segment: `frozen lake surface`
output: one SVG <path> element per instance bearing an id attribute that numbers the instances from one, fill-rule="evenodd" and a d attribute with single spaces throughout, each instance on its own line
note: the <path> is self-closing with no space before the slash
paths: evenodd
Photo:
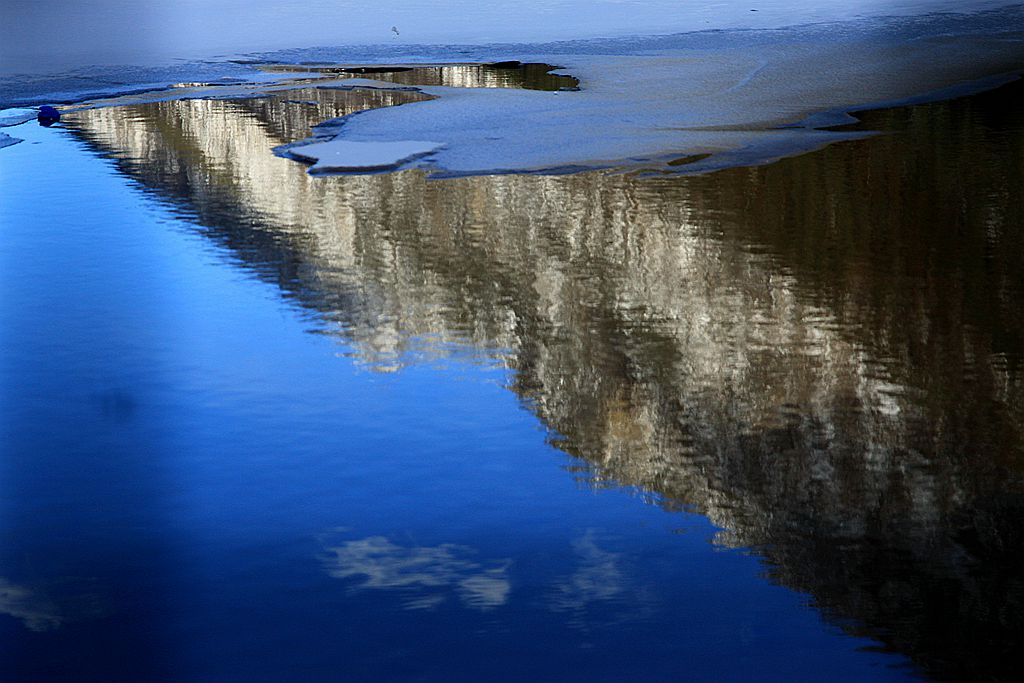
<path id="1" fill-rule="evenodd" d="M 945 98 L 993 86 L 1016 77 L 1024 63 L 1024 8 L 1017 6 L 985 12 L 855 20 L 764 31 L 733 30 L 540 44 L 468 46 L 457 49 L 433 46 L 312 48 L 264 53 L 252 64 L 220 62 L 109 72 L 88 68 L 82 76 L 10 77 L 3 81 L 0 102 L 23 105 L 51 101 L 80 101 L 88 94 L 108 94 L 149 88 L 149 93 L 94 102 L 88 106 L 122 105 L 161 98 L 260 96 L 275 92 L 308 69 L 321 79 L 314 87 L 357 87 L 419 92 L 419 100 L 406 106 L 390 106 L 335 122 L 324 118 L 313 142 L 336 141 L 388 147 L 418 140 L 435 141 L 437 154 L 415 155 L 413 165 L 450 175 L 523 171 L 564 172 L 568 170 L 621 167 L 667 170 L 680 158 L 702 157 L 684 170 L 698 172 L 735 165 L 760 163 L 849 137 L 848 133 L 820 130 L 852 120 L 846 112 L 891 104 Z M 550 84 L 543 89 L 495 88 L 473 76 L 472 62 L 500 62 L 507 60 L 553 64 L 574 89 Z M 333 83 L 327 64 L 404 64 L 457 63 L 441 81 L 408 72 L 398 85 L 368 80 Z M 152 79 L 174 77 L 187 81 L 169 89 Z M 351 159 L 334 162 L 352 169 L 362 164 Z"/>
<path id="2" fill-rule="evenodd" d="M 951 0 L 723 0 L 708 2 L 681 2 L 677 0 L 524 0 L 513 5 L 459 0 L 434 1 L 424 0 L 224 0 L 214 3 L 198 0 L 128 2 L 124 0 L 70 0 L 58 3 L 7 0 L 0 9 L 0 74 L 63 71 L 83 65 L 104 64 L 147 66 L 179 59 L 194 59 L 286 48 L 384 44 L 417 45 L 524 43 L 687 32 L 713 29 L 766 28 L 889 15 L 904 16 L 943 11 L 977 11 L 1013 4 L 1002 0 L 973 0 L 969 5 Z"/>

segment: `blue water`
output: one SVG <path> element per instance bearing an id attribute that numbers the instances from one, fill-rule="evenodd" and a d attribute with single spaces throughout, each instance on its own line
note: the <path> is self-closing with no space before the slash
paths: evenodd
<path id="1" fill-rule="evenodd" d="M 316 317 L 205 234 L 205 228 L 132 180 L 65 130 L 24 125 L 12 132 L 27 141 L 0 153 L 0 634 L 0 675 L 5 680 L 86 680 L 623 681 L 637 676 L 652 681 L 852 681 L 904 679 L 912 672 L 899 655 L 884 654 L 824 621 L 808 596 L 771 583 L 757 555 L 714 545 L 715 529 L 703 516 L 651 506 L 635 488 L 583 486 L 570 471 L 575 461 L 551 445 L 547 428 L 507 388 L 512 372 L 474 352 L 385 374 L 357 362 L 339 338 L 312 333 Z"/>

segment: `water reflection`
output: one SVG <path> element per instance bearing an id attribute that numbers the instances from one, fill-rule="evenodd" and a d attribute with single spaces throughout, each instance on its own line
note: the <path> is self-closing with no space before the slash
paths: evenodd
<path id="1" fill-rule="evenodd" d="M 656 604 L 652 587 L 636 585 L 622 553 L 610 551 L 600 546 L 597 531 L 591 529 L 571 543 L 577 567 L 571 574 L 556 582 L 547 599 L 547 608 L 554 612 L 564 614 L 569 624 L 586 634 L 596 627 L 620 626 L 652 613 Z"/>
<path id="2" fill-rule="evenodd" d="M 511 367 L 514 390 L 549 427 L 553 444 L 588 464 L 582 477 L 591 486 L 635 484 L 664 506 L 696 508 L 722 528 L 718 542 L 755 549 L 769 563 L 772 579 L 810 594 L 816 605 L 849 632 L 870 636 L 911 657 L 935 678 L 1010 679 L 1018 667 L 1015 651 L 1024 633 L 1024 469 L 1021 296 L 1024 292 L 1024 217 L 1017 192 L 1024 177 L 1024 117 L 1019 84 L 992 95 L 871 115 L 866 125 L 898 131 L 762 167 L 687 178 L 639 178 L 625 175 L 499 176 L 428 182 L 418 171 L 382 176 L 311 178 L 300 165 L 270 153 L 324 113 L 279 98 L 247 102 L 183 101 L 79 112 L 66 124 L 139 183 L 203 225 L 209 236 L 311 311 L 318 331 L 344 336 L 368 366 L 391 371 L 420 358 L 474 349 Z M 331 547 L 328 571 L 369 588 L 409 587 L 418 607 L 433 607 L 454 592 L 468 607 L 493 608 L 509 598 L 505 570 L 477 562 L 460 546 L 404 547 L 377 537 Z M 578 549 L 589 560 L 560 590 L 564 607 L 614 597 L 616 560 L 585 538 Z"/>
<path id="3" fill-rule="evenodd" d="M 58 628 L 64 620 L 60 614 L 55 604 L 47 597 L 32 589 L 22 585 L 15 584 L 6 579 L 0 577 L 0 613 L 9 615 L 21 621 L 28 630 L 39 632 L 52 630 Z"/>
<path id="4" fill-rule="evenodd" d="M 410 595 L 404 605 L 409 609 L 432 609 L 445 602 L 450 592 L 454 592 L 464 606 L 484 611 L 499 607 L 507 602 L 511 589 L 508 577 L 508 559 L 482 564 L 474 558 L 476 554 L 472 548 L 455 544 L 444 544 L 428 547 L 418 546 L 406 547 L 398 545 L 383 537 L 375 536 L 351 541 L 326 548 L 325 568 L 330 576 L 340 579 L 358 579 L 355 589 L 385 589 L 398 590 Z"/>
<path id="5" fill-rule="evenodd" d="M 330 120 L 367 110 L 429 100 L 431 96 L 415 91 L 368 89 L 351 90 L 340 87 L 311 87 L 280 91 L 269 96 L 226 102 L 225 106 L 247 112 L 265 125 L 268 132 L 283 143 L 304 139 L 314 134 L 329 135 L 333 127 Z M 315 126 L 320 126 L 319 130 L 314 131 Z M 195 118 L 191 115 L 183 119 Z"/>
<path id="6" fill-rule="evenodd" d="M 340 79 L 351 78 L 365 78 L 413 86 L 436 86 L 486 88 L 516 88 L 551 91 L 579 87 L 579 80 L 571 76 L 550 73 L 559 67 L 540 63 L 523 63 L 515 61 L 487 64 L 462 64 L 395 66 L 355 66 L 300 64 L 296 65 L 272 64 L 261 66 L 262 70 L 274 73 L 316 73 Z"/>
<path id="7" fill-rule="evenodd" d="M 42 633 L 55 631 L 75 622 L 88 622 L 108 616 L 106 606 L 93 581 L 76 578 L 64 578 L 44 580 L 41 585 L 21 583 L 0 576 L 0 613 L 17 619 L 29 632 Z"/>
<path id="8" fill-rule="evenodd" d="M 556 597 L 552 602 L 552 608 L 556 610 L 583 610 L 589 602 L 614 599 L 624 591 L 623 585 L 625 580 L 623 573 L 619 565 L 620 555 L 600 548 L 596 543 L 594 530 L 589 530 L 584 536 L 573 543 L 574 549 L 580 560 L 580 566 L 572 575 L 559 584 Z"/>

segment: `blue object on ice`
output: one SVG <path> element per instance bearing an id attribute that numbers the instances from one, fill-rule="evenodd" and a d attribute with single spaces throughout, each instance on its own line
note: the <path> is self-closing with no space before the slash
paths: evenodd
<path id="1" fill-rule="evenodd" d="M 44 105 L 40 107 L 37 118 L 40 124 L 44 126 L 49 126 L 60 120 L 60 112 L 52 106 Z"/>

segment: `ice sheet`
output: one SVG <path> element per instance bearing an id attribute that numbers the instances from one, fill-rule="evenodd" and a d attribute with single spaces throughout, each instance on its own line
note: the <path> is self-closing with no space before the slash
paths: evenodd
<path id="1" fill-rule="evenodd" d="M 431 159 L 430 166 L 442 175 L 529 171 L 554 171 L 606 167 L 659 167 L 674 158 L 711 152 L 711 156 L 685 167 L 692 171 L 767 160 L 810 149 L 851 134 L 817 130 L 847 120 L 846 111 L 915 99 L 931 94 L 947 96 L 983 83 L 991 86 L 1024 67 L 1024 32 L 972 33 L 969 22 L 959 28 L 938 20 L 929 32 L 918 29 L 913 39 L 895 40 L 894 36 L 858 30 L 855 25 L 825 33 L 810 32 L 799 38 L 788 32 L 752 36 L 752 45 L 736 44 L 709 49 L 664 49 L 644 55 L 522 55 L 523 60 L 559 63 L 582 81 L 579 93 L 423 87 L 435 100 L 368 112 L 344 121 L 338 140 L 383 142 L 396 139 L 429 139 L 445 143 Z"/>
<path id="2" fill-rule="evenodd" d="M 11 108 L 9 109 L 0 109 L 0 127 L 16 126 L 36 118 L 39 110 L 24 108 Z"/>
<path id="3" fill-rule="evenodd" d="M 406 162 L 429 154 L 440 148 L 443 144 L 434 142 L 409 140 L 386 142 L 356 142 L 336 139 L 328 142 L 311 144 L 289 149 L 291 156 L 314 163 L 310 171 L 364 172 L 394 169 Z"/>
<path id="4" fill-rule="evenodd" d="M 0 74 L 56 72 L 93 64 L 165 65 L 179 59 L 198 60 L 261 50 L 318 46 L 522 43 L 634 35 L 666 34 L 715 29 L 756 29 L 855 19 L 869 16 L 914 15 L 931 12 L 979 10 L 1010 4 L 1007 0 L 769 0 L 520 0 L 513 5 L 465 0 L 208 0 L 178 0 L 174 2 L 107 0 L 66 0 L 58 4 L 30 0 L 6 0 L 0 4 Z"/>
<path id="5" fill-rule="evenodd" d="M 422 87 L 434 100 L 366 112 L 323 129 L 341 141 L 377 144 L 429 139 L 443 146 L 427 158 L 412 158 L 407 165 L 425 166 L 442 175 L 536 171 L 555 172 L 587 168 L 625 167 L 701 171 L 732 165 L 758 163 L 814 148 L 853 135 L 817 129 L 849 119 L 844 112 L 938 95 L 948 96 L 982 84 L 991 86 L 1024 69 L 1024 10 L 1019 6 L 994 12 L 861 20 L 775 30 L 712 31 L 672 36 L 582 41 L 541 45 L 502 45 L 461 50 L 433 48 L 409 55 L 411 61 L 446 54 L 449 61 L 517 59 L 557 64 L 582 81 L 580 92 L 550 92 L 502 89 Z M 169 91 L 90 104 L 108 106 L 156 98 L 255 96 L 270 89 L 262 83 Z M 332 50 L 306 50 L 288 54 L 292 61 L 335 54 Z M 366 64 L 392 52 L 343 52 Z M 711 154 L 682 167 L 665 165 L 675 158 Z"/>
<path id="6" fill-rule="evenodd" d="M 7 147 L 18 143 L 23 141 L 22 139 L 13 137 L 3 133 L 0 133 L 0 148 Z"/>

